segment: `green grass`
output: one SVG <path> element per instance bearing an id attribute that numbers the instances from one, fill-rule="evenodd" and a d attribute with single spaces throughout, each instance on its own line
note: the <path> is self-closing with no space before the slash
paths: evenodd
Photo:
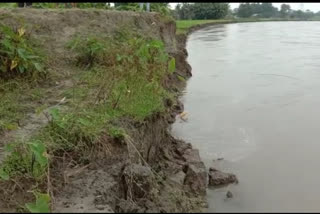
<path id="1" fill-rule="evenodd" d="M 176 21 L 177 31 L 178 34 L 182 34 L 187 32 L 189 28 L 193 27 L 194 26 L 209 23 L 227 23 L 231 21 L 232 20 L 228 20 L 220 19 L 218 20 L 178 20 Z"/>
<path id="2" fill-rule="evenodd" d="M 85 72 L 81 81 L 84 84 L 95 94 L 95 101 L 106 105 L 122 114 L 132 117 L 137 120 L 142 120 L 152 114 L 163 110 L 163 99 L 168 96 L 162 85 L 165 77 L 175 71 L 175 62 L 165 52 L 163 43 L 156 40 L 152 40 L 133 35 L 123 39 L 107 38 L 99 38 L 85 39 L 85 41 L 79 42 L 79 47 L 74 49 L 78 54 L 77 64 L 92 67 L 91 72 Z"/>
<path id="3" fill-rule="evenodd" d="M 13 80 L 4 81 L 0 79 L 0 95 L 1 99 L 0 104 L 0 135 L 3 132 L 17 129 L 21 121 L 26 118 L 27 113 L 33 111 L 36 105 L 37 106 L 44 97 L 44 89 L 38 88 L 36 84 L 32 84 L 20 78 L 19 79 Z"/>
<path id="4" fill-rule="evenodd" d="M 0 133 L 7 130 L 13 130 L 18 128 L 19 120 L 23 118 L 24 115 L 23 112 L 25 109 L 19 102 L 20 94 L 22 91 L 18 89 L 10 90 L 8 90 L 8 84 L 4 84 L 0 85 L 1 96 L 0 109 Z"/>

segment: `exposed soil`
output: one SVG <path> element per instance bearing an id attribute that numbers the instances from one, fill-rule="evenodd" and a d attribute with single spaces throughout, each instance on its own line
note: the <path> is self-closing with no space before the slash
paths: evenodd
<path id="1" fill-rule="evenodd" d="M 173 138 L 170 133 L 170 126 L 175 120 L 176 115 L 183 112 L 183 106 L 176 95 L 176 103 L 167 102 L 167 112 L 155 114 L 141 123 L 131 120 L 117 121 L 128 133 L 128 137 L 121 139 L 112 139 L 102 136 L 104 146 L 103 156 L 99 153 L 91 160 L 89 165 L 81 166 L 71 166 L 64 162 L 57 162 L 52 168 L 53 180 L 52 211 L 57 212 L 192 212 L 201 211 L 206 205 L 205 197 L 207 182 L 207 175 L 205 167 L 199 156 L 199 152 L 190 145 L 180 140 Z M 149 37 L 162 40 L 165 44 L 167 52 L 176 59 L 176 72 L 167 79 L 167 89 L 179 93 L 185 85 L 178 76 L 188 79 L 191 75 L 191 66 L 186 62 L 185 37 L 176 37 L 176 28 L 174 22 L 166 19 L 155 13 L 144 13 L 109 11 L 92 9 L 88 10 L 73 9 L 57 10 L 29 9 L 0 9 L 0 22 L 11 25 L 17 25 L 22 20 L 48 53 L 50 60 L 49 68 L 54 75 L 54 79 L 62 84 L 59 89 L 54 86 L 45 86 L 52 89 L 49 96 L 44 99 L 48 106 L 55 106 L 62 98 L 60 92 L 73 85 L 72 74 L 78 70 L 70 64 L 71 53 L 64 48 L 67 43 L 75 33 L 84 35 L 95 34 L 113 35 L 121 28 L 130 28 Z M 2 141 L 2 145 L 8 141 L 19 136 L 28 137 L 46 124 L 47 119 L 44 115 L 36 116 L 32 111 L 18 131 L 8 132 Z M 4 199 L 0 199 L 0 211 L 15 211 L 15 206 Z M 19 203 L 23 204 L 26 198 L 20 197 Z M 22 195 L 23 192 L 12 193 L 12 199 L 16 193 Z M 0 189 L 0 193 L 5 193 L 4 189 Z M 0 153 L 0 158 L 4 155 Z"/>
<path id="2" fill-rule="evenodd" d="M 233 183 L 238 183 L 238 179 L 237 179 L 236 175 L 235 175 L 231 173 L 227 173 L 223 172 L 211 167 L 209 170 L 209 186 L 217 187 L 227 185 Z"/>

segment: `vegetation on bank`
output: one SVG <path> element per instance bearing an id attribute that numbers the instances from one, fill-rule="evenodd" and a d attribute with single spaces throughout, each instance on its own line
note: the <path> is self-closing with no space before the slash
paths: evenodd
<path id="1" fill-rule="evenodd" d="M 44 68 L 45 62 L 45 57 L 43 57 L 43 53 L 39 50 L 38 45 L 31 37 L 27 31 L 22 27 L 13 29 L 7 26 L 0 25 L 0 90 L 1 96 L 2 94 L 0 105 L 0 134 L 5 131 L 14 130 L 19 126 L 19 121 L 25 117 L 24 112 L 33 107 L 32 105 L 25 105 L 21 104 L 24 100 L 28 100 L 31 102 L 36 102 L 40 100 L 41 95 L 41 91 L 34 87 L 37 81 L 45 77 L 46 73 Z"/>
<path id="2" fill-rule="evenodd" d="M 176 22 L 177 34 L 183 34 L 187 33 L 190 28 L 194 26 L 201 25 L 209 23 L 215 23 L 219 24 L 228 23 L 232 21 L 233 20 L 216 19 L 218 20 L 177 20 Z"/>
<path id="3" fill-rule="evenodd" d="M 138 12 L 142 10 L 141 9 L 139 5 L 139 3 L 114 3 L 114 7 L 111 7 L 110 3 L 93 3 L 87 2 L 89 3 L 77 3 L 72 6 L 72 4 L 70 3 L 32 3 L 32 8 L 47 9 L 63 9 L 70 8 L 74 7 L 82 9 L 94 8 L 98 9 L 117 10 L 129 10 Z M 153 12 L 157 12 L 163 15 L 165 15 L 169 16 L 170 14 L 169 3 L 152 3 L 150 6 L 150 11 Z M 17 8 L 19 4 L 15 3 L 0 3 L 0 7 L 9 8 Z M 145 11 L 146 10 L 146 6 L 144 3 L 144 7 L 143 10 Z"/>
<path id="4" fill-rule="evenodd" d="M 74 66 L 79 68 L 79 72 L 74 73 L 73 77 L 74 85 L 63 92 L 66 102 L 63 108 L 56 106 L 49 108 L 48 124 L 29 138 L 6 143 L 5 150 L 6 156 L 0 165 L 0 187 L 3 198 L 13 197 L 6 191 L 6 187 L 23 187 L 25 193 L 30 195 L 25 200 L 33 199 L 35 203 L 18 204 L 22 209 L 32 212 L 49 212 L 52 188 L 61 177 L 59 165 L 63 157 L 71 157 L 72 163 L 80 166 L 88 164 L 94 157 L 105 155 L 106 147 L 105 137 L 108 136 L 115 139 L 122 139 L 127 132 L 117 122 L 123 119 L 137 122 L 141 122 L 155 113 L 165 111 L 164 101 L 172 98 L 173 94 L 167 90 L 167 78 L 175 72 L 175 59 L 169 56 L 166 52 L 162 41 L 151 39 L 122 28 L 112 37 L 94 35 L 83 37 L 77 32 L 64 48 L 74 54 L 73 61 Z M 22 26 L 16 30 L 5 26 L 0 32 L 0 58 L 4 58 L 6 63 L 2 74 L 10 73 L 9 79 L 6 74 L 1 76 L 0 92 L 2 97 L 0 108 L 1 119 L 0 128 L 2 133 L 17 129 L 19 120 L 23 119 L 27 106 L 25 102 L 20 102 L 16 95 L 25 92 L 21 99 L 31 99 L 30 96 L 35 95 L 30 91 L 37 89 L 39 93 L 46 93 L 40 84 L 51 82 L 50 73 L 43 67 L 34 66 L 35 63 L 42 63 L 35 53 L 39 53 L 32 44 L 32 37 L 23 37 L 30 34 Z M 46 76 L 36 75 L 20 75 L 25 74 L 31 74 L 45 72 Z M 43 109 L 38 109 L 40 114 Z"/>

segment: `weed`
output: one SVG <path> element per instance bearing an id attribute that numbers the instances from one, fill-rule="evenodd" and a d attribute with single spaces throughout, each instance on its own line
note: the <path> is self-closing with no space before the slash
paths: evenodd
<path id="1" fill-rule="evenodd" d="M 26 175 L 33 178 L 37 179 L 41 179 L 44 174 L 45 174 L 48 163 L 48 158 L 46 154 L 46 149 L 44 144 L 40 141 L 32 141 L 27 143 L 20 142 L 16 142 L 7 144 L 5 149 L 8 154 L 2 164 L 1 171 L 2 178 L 8 178 L 18 176 Z"/>
<path id="2" fill-rule="evenodd" d="M 49 124 L 36 136 L 33 138 L 46 142 L 47 148 L 53 156 L 58 157 L 66 153 L 72 155 L 73 160 L 80 164 L 82 164 L 91 157 L 93 150 L 104 147 L 103 142 L 100 137 L 107 133 L 106 127 L 108 122 L 112 116 L 112 113 L 107 114 L 102 106 L 94 106 L 91 108 L 81 108 L 77 111 L 62 111 L 57 108 L 52 108 L 49 112 L 52 118 Z"/>
<path id="3" fill-rule="evenodd" d="M 25 205 L 26 209 L 32 213 L 49 213 L 50 211 L 49 205 L 50 203 L 50 196 L 47 194 L 40 193 L 36 192 L 33 192 L 36 198 L 36 201 L 33 203 L 26 203 Z"/>
<path id="4" fill-rule="evenodd" d="M 0 134 L 5 131 L 17 129 L 20 125 L 20 121 L 27 117 L 27 112 L 31 112 L 34 110 L 33 106 L 38 103 L 45 97 L 44 90 L 38 87 L 34 87 L 38 84 L 33 84 L 26 81 L 22 78 L 16 78 L 9 80 L 4 80 L 0 79 L 0 100 L 1 98 L 0 107 Z M 33 101 L 31 104 L 30 100 Z"/>
<path id="5" fill-rule="evenodd" d="M 73 50 L 79 54 L 77 56 L 78 60 L 78 64 L 86 65 L 87 67 L 91 67 L 96 59 L 100 57 L 106 48 L 104 43 L 95 37 L 92 36 L 85 39 L 81 39 L 80 37 L 76 37 L 67 44 L 67 47 L 72 50 Z"/>
<path id="6" fill-rule="evenodd" d="M 1 168 L 0 169 L 0 179 L 5 180 L 9 180 L 10 178 L 8 173 L 6 172 Z"/>
<path id="7" fill-rule="evenodd" d="M 106 122 L 108 116 L 101 114 L 97 108 L 91 109 L 84 109 L 77 112 L 67 112 L 63 113 L 56 109 L 51 109 L 50 112 L 52 119 L 50 126 L 47 127 L 46 132 L 51 136 L 49 136 L 54 142 L 50 145 L 54 146 L 53 150 L 78 151 L 87 148 L 90 144 L 95 142 L 95 141 L 101 133 Z"/>
<path id="8" fill-rule="evenodd" d="M 35 101 L 39 100 L 44 97 L 44 91 L 40 88 L 37 87 L 30 90 L 30 98 L 33 100 L 31 101 Z"/>
<path id="9" fill-rule="evenodd" d="M 16 93 L 17 97 L 12 96 L 10 96 L 14 94 L 5 94 L 0 98 L 3 99 L 0 103 L 0 132 L 2 132 L 6 130 L 14 130 L 18 128 L 19 120 L 19 118 L 23 117 L 23 115 L 22 111 L 23 107 L 17 102 L 17 98 L 20 96 Z"/>
<path id="10" fill-rule="evenodd" d="M 18 75 L 27 75 L 31 76 L 36 77 L 44 73 L 42 66 L 42 59 L 36 52 L 32 47 L 28 37 L 23 27 L 17 29 L 13 29 L 7 26 L 2 25 L 0 28 L 1 29 L 0 36 L 0 59 L 2 63 L 0 66 L 0 77 L 5 78 L 10 78 L 14 77 Z"/>
<path id="11" fill-rule="evenodd" d="M 109 126 L 108 129 L 108 133 L 111 137 L 118 138 L 122 138 L 124 137 L 126 132 L 125 131 L 124 129 L 117 127 L 113 126 Z"/>
<path id="12" fill-rule="evenodd" d="M 17 129 L 21 120 L 25 118 L 27 112 L 32 110 L 32 106 L 30 105 L 30 101 L 40 101 L 44 96 L 44 92 L 41 88 L 33 86 L 38 86 L 37 81 L 40 77 L 44 77 L 46 73 L 43 67 L 44 58 L 37 48 L 34 48 L 38 45 L 32 40 L 23 27 L 17 28 L 17 29 L 2 25 L 0 25 L 0 95 L 1 99 L 0 106 L 0 132 Z"/>

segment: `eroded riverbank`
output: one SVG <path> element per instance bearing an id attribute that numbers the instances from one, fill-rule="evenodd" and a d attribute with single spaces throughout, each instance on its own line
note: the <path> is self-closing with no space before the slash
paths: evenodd
<path id="1" fill-rule="evenodd" d="M 47 79 L 41 79 L 41 84 L 27 85 L 32 89 L 37 89 L 32 98 L 28 97 L 31 92 L 25 90 L 17 96 L 11 91 L 1 91 L 2 96 L 9 94 L 10 102 L 20 101 L 16 112 L 1 100 L 1 111 L 8 110 L 6 115 L 10 119 L 20 113 L 26 117 L 13 118 L 18 121 L 16 126 L 1 126 L 0 156 L 6 156 L 1 160 L 0 201 L 0 210 L 4 212 L 12 212 L 22 209 L 26 211 L 25 203 L 32 203 L 39 199 L 35 191 L 45 194 L 45 208 L 58 212 L 192 212 L 201 211 L 205 205 L 207 173 L 197 151 L 191 145 L 172 137 L 169 128 L 174 121 L 177 114 L 183 112 L 183 106 L 178 100 L 179 93 L 191 73 L 190 68 L 186 61 L 186 50 L 176 40 L 176 27 L 174 21 L 153 13 L 144 13 L 109 11 L 95 9 L 89 10 L 72 9 L 68 10 L 2 9 L 0 23 L 16 30 L 11 34 L 27 35 L 36 41 L 46 58 Z M 93 50 L 98 46 L 99 54 L 89 58 L 84 54 L 84 61 L 70 46 L 71 41 L 81 41 L 74 44 L 94 45 Z M 99 67 L 78 66 L 82 62 L 91 62 Z M 173 58 L 176 65 L 169 68 L 168 64 Z M 18 147 L 6 147 L 16 140 Z M 40 150 L 35 158 L 33 145 Z M 63 106 L 50 112 L 51 107 Z M 16 81 L 27 84 L 23 78 Z M 19 90 L 14 85 L 12 91 Z M 103 46 L 109 43 L 116 46 Z M 38 170 L 37 178 L 34 168 Z M 49 203 L 46 198 L 52 198 Z M 113 83 L 108 82 L 110 78 Z"/>

